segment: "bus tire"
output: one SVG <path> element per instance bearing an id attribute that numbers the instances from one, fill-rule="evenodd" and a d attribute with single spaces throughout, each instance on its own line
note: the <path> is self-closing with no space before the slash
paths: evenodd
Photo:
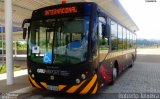
<path id="1" fill-rule="evenodd" d="M 132 56 L 131 65 L 128 67 L 132 68 L 134 65 L 134 58 Z"/>
<path id="2" fill-rule="evenodd" d="M 110 84 L 110 85 L 114 85 L 116 78 L 117 80 L 118 74 L 118 66 L 116 64 L 115 62 L 115 64 L 112 71 L 112 80 Z"/>

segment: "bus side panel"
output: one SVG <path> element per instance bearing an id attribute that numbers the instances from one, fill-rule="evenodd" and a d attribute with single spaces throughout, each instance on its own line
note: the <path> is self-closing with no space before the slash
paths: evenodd
<path id="1" fill-rule="evenodd" d="M 118 67 L 118 74 L 121 74 L 123 70 L 125 62 L 124 63 L 124 59 L 123 52 L 121 51 L 117 51 L 115 52 L 111 52 L 110 55 L 111 60 L 113 67 L 112 65 L 112 69 L 115 64 L 117 61 Z"/>
<path id="2" fill-rule="evenodd" d="M 110 84 L 109 83 L 111 82 L 112 78 L 112 70 L 115 62 L 119 63 L 118 64 L 118 75 L 122 74 L 125 69 L 129 66 L 131 65 L 132 57 L 133 54 L 135 58 L 136 53 L 135 55 L 135 50 L 131 49 L 131 50 L 122 51 L 112 52 L 108 53 L 107 58 L 106 56 L 106 60 L 105 60 L 100 64 L 99 69 L 100 74 L 102 79 L 103 79 L 104 83 Z"/>
<path id="3" fill-rule="evenodd" d="M 117 60 L 118 64 L 118 74 L 121 74 L 124 68 L 124 62 L 123 55 L 119 55 L 121 56 L 118 56 L 116 60 Z"/>
<path id="4" fill-rule="evenodd" d="M 131 50 L 127 50 L 126 53 L 126 64 L 127 62 L 126 66 L 129 67 L 131 65 L 132 61 L 132 58 L 134 61 L 135 55 L 135 50 L 133 49 L 129 49 Z"/>

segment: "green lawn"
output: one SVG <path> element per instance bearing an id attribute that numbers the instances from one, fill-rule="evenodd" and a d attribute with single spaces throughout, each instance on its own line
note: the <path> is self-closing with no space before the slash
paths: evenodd
<path id="1" fill-rule="evenodd" d="M 6 66 L 2 65 L 1 67 L 0 65 L 0 74 L 6 73 Z M 23 69 L 18 66 L 14 66 L 14 71 L 22 70 Z"/>

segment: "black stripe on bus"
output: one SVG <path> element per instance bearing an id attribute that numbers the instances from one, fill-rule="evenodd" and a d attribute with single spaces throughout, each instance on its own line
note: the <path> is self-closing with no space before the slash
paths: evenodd
<path id="1" fill-rule="evenodd" d="M 80 93 L 88 84 L 92 79 L 90 79 L 88 80 L 81 85 L 75 92 L 76 93 Z M 93 77 L 92 76 L 92 78 L 93 78 Z"/>
<path id="2" fill-rule="evenodd" d="M 96 80 L 92 87 L 91 88 L 88 92 L 87 94 L 91 94 L 96 86 L 98 81 Z"/>
<path id="3" fill-rule="evenodd" d="M 40 82 L 37 82 L 35 81 L 41 88 L 46 89 Z"/>
<path id="4" fill-rule="evenodd" d="M 31 81 L 29 77 L 28 77 L 30 84 L 34 87 L 36 87 Z"/>
<path id="5" fill-rule="evenodd" d="M 61 92 L 65 92 L 73 86 L 67 86 L 65 87 L 61 90 Z"/>

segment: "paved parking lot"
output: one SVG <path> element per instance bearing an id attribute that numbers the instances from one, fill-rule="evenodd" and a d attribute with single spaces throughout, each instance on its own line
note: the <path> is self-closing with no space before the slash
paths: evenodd
<path id="1" fill-rule="evenodd" d="M 113 86 L 109 86 L 109 87 L 101 91 L 104 93 L 160 93 L 160 64 L 154 63 L 148 63 L 140 62 L 136 62 L 133 68 L 130 68 L 123 73 L 117 80 L 115 84 Z"/>

